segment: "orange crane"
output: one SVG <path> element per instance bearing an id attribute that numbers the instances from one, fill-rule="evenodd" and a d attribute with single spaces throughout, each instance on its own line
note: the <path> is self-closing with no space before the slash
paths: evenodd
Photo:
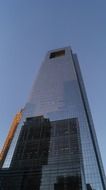
<path id="1" fill-rule="evenodd" d="M 8 134 L 2 149 L 0 153 L 0 160 L 1 164 L 0 165 L 4 162 L 3 161 L 5 158 L 9 148 L 12 140 L 13 138 L 18 125 L 22 117 L 22 110 L 19 112 L 18 112 L 14 118 L 12 123 Z"/>

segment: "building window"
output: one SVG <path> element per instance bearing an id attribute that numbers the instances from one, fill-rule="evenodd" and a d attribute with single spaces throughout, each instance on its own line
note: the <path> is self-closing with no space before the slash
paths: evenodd
<path id="1" fill-rule="evenodd" d="M 64 56 L 65 54 L 65 50 L 59 50 L 61 51 L 52 52 L 50 55 L 50 59 L 52 58 L 61 57 L 59 56 Z"/>

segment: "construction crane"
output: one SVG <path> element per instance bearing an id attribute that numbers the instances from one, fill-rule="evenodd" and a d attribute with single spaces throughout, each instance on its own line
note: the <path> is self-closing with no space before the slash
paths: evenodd
<path id="1" fill-rule="evenodd" d="M 16 114 L 11 125 L 10 129 L 4 144 L 2 150 L 0 152 L 0 167 L 2 165 L 5 158 L 7 154 L 9 148 L 12 140 L 13 138 L 18 125 L 22 117 L 22 110 Z"/>

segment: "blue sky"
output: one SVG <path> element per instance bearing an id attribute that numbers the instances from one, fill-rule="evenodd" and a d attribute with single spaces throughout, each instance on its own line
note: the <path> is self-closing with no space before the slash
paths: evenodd
<path id="1" fill-rule="evenodd" d="M 45 55 L 48 50 L 71 45 L 74 52 L 76 52 L 78 56 L 85 84 L 92 113 L 100 148 L 104 165 L 106 172 L 106 154 L 105 149 L 106 137 L 106 90 L 105 86 L 106 80 L 106 1 L 104 0 L 58 0 L 0 0 L 0 146 L 1 148 L 5 139 L 14 115 L 23 107 L 26 102 L 31 89 L 32 85 L 42 61 Z"/>

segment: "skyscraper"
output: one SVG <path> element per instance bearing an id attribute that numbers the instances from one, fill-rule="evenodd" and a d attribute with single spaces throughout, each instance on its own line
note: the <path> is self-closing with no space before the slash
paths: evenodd
<path id="1" fill-rule="evenodd" d="M 41 181 L 39 189 L 53 190 L 54 189 L 62 189 L 63 187 L 67 189 L 70 188 L 70 184 L 69 182 L 72 176 L 73 169 L 71 167 L 72 163 L 68 160 L 71 160 L 72 156 L 70 153 L 72 151 L 77 158 L 77 164 L 80 160 L 83 163 L 78 165 L 80 169 L 79 175 L 84 176 L 83 178 L 85 182 L 82 181 L 82 186 L 72 188 L 81 189 L 106 190 L 106 181 L 103 167 L 93 123 L 85 90 L 77 57 L 72 51 L 70 47 L 66 47 L 48 52 L 42 65 L 40 69 L 36 80 L 34 83 L 31 94 L 22 114 L 22 118 L 20 123 L 17 128 L 12 142 L 2 168 L 8 168 L 12 165 L 18 144 L 17 142 L 20 137 L 19 135 L 23 125 L 27 118 L 31 118 L 42 115 L 46 118 L 48 118 L 51 123 L 51 129 L 49 146 L 48 160 L 44 167 L 42 165 L 42 172 Z M 77 132 L 74 131 L 74 137 L 73 141 L 79 142 L 80 146 L 76 143 L 77 153 L 73 152 L 73 148 L 69 142 L 64 137 L 64 143 L 63 142 L 60 137 L 57 141 L 53 134 L 56 135 L 54 126 L 58 126 L 56 129 L 66 123 L 73 120 L 74 120 L 74 126 Z M 69 131 L 66 130 L 66 134 L 70 133 L 69 134 L 69 140 L 73 138 L 71 135 L 73 133 L 72 128 L 68 126 Z M 55 138 L 57 145 L 61 146 L 57 148 L 61 151 L 56 152 L 56 147 L 54 143 L 53 138 Z M 67 144 L 68 143 L 68 147 L 61 148 L 62 143 Z M 44 184 L 48 182 L 49 184 L 45 188 Z M 65 158 L 65 152 L 70 150 L 70 152 L 66 154 Z M 62 163 L 68 162 L 67 166 Z M 85 188 L 84 183 L 88 185 Z M 67 188 L 62 183 L 66 184 Z M 52 148 L 55 151 L 51 151 Z M 76 163 L 72 164 L 76 166 Z M 60 152 L 63 151 L 63 154 Z M 56 154 L 59 155 L 56 157 Z M 82 155 L 79 157 L 78 155 Z"/>

